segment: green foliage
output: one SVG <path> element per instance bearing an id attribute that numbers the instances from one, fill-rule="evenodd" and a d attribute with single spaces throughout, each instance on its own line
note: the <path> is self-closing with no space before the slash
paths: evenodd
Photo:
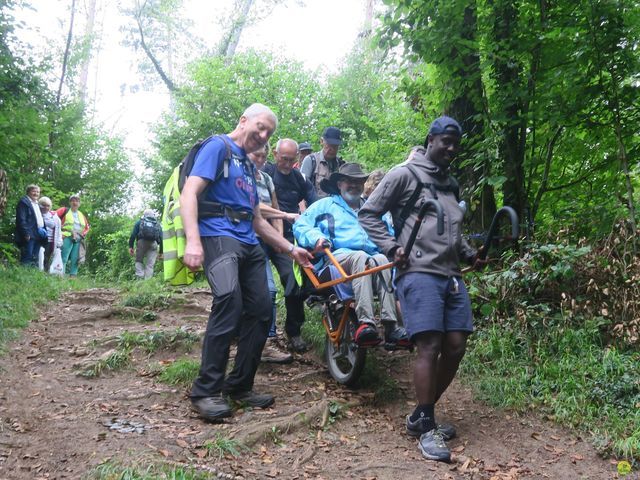
<path id="1" fill-rule="evenodd" d="M 233 129 L 245 108 L 254 102 L 260 102 L 270 106 L 278 116 L 279 124 L 275 137 L 310 141 L 320 148 L 317 142 L 325 126 L 336 125 L 343 129 L 346 141 L 341 154 L 347 159 L 364 163 L 369 168 L 389 167 L 405 159 L 408 147 L 423 141 L 424 121 L 394 89 L 394 73 L 385 69 L 384 62 L 359 50 L 349 57 L 341 73 L 328 77 L 323 84 L 318 73 L 305 71 L 300 64 L 260 52 L 237 54 L 231 59 L 216 57 L 204 58 L 191 66 L 188 80 L 181 87 L 176 102 L 175 116 L 167 115 L 157 127 L 158 146 L 157 155 L 146 159 L 147 165 L 155 171 L 155 178 L 150 179 L 158 198 L 170 173 L 197 140 L 215 133 L 225 133 Z"/>
<path id="2" fill-rule="evenodd" d="M 89 244 L 87 256 L 87 268 L 99 278 L 112 281 L 126 281 L 135 279 L 135 261 L 128 251 L 128 242 L 135 220 L 121 215 L 116 215 L 98 219 L 92 223 L 92 227 L 86 239 Z"/>
<path id="3" fill-rule="evenodd" d="M 159 381 L 172 385 L 176 385 L 187 386 L 191 385 L 197 376 L 200 368 L 200 362 L 193 360 L 184 358 L 176 361 L 165 367 L 159 377 Z"/>
<path id="4" fill-rule="evenodd" d="M 7 267 L 0 265 L 0 322 L 0 350 L 9 339 L 14 338 L 19 330 L 27 326 L 29 322 L 36 317 L 38 308 L 56 300 L 63 292 L 74 289 L 86 288 L 88 285 L 84 280 L 78 279 L 72 281 L 67 279 L 49 275 L 32 268 L 16 267 Z"/>
<path id="5" fill-rule="evenodd" d="M 90 472 L 88 478 L 92 480 L 207 480 L 216 478 L 215 474 L 204 472 L 200 472 L 193 468 L 164 465 L 134 466 L 125 466 L 111 462 L 107 462 L 101 464 Z"/>

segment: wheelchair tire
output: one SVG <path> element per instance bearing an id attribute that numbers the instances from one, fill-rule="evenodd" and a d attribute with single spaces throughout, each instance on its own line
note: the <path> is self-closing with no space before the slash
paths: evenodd
<path id="1" fill-rule="evenodd" d="M 346 386 L 353 386 L 357 381 L 364 367 L 366 359 L 366 349 L 359 347 L 353 340 L 357 323 L 357 319 L 353 310 L 350 313 L 349 322 L 342 334 L 339 347 L 336 347 L 327 335 L 325 339 L 325 360 L 329 371 L 331 375 L 337 382 Z M 326 314 L 330 314 L 325 310 Z"/>

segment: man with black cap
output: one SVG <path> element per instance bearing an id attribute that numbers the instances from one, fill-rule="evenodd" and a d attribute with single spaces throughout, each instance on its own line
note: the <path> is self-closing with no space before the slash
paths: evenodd
<path id="1" fill-rule="evenodd" d="M 348 274 L 354 274 L 365 270 L 368 265 L 380 265 L 388 263 L 386 257 L 369 238 L 358 222 L 357 213 L 363 202 L 361 195 L 368 176 L 357 163 L 345 163 L 327 179 L 321 180 L 321 186 L 330 196 L 317 201 L 308 208 L 295 223 L 293 227 L 294 234 L 299 245 L 305 248 L 312 248 L 318 253 L 326 242 L 330 243 L 333 254 Z M 359 324 L 353 339 L 361 346 L 374 346 L 381 342 L 374 320 L 374 283 L 381 305 L 381 319 L 385 333 L 385 347 L 391 351 L 399 347 L 409 347 L 410 343 L 405 330 L 397 325 L 397 314 L 394 294 L 386 291 L 386 286 L 391 284 L 391 269 L 381 271 L 384 282 L 374 282 L 373 274 L 352 280 L 355 300 L 355 309 Z"/>
<path id="2" fill-rule="evenodd" d="M 414 384 L 418 406 L 406 419 L 406 429 L 408 434 L 419 438 L 419 448 L 426 459 L 450 462 L 450 451 L 444 442 L 456 436 L 454 426 L 435 423 L 434 406 L 454 377 L 465 352 L 467 337 L 473 330 L 470 300 L 462 278 L 459 263 L 464 261 L 475 266 L 476 252 L 461 237 L 462 210 L 457 200 L 457 185 L 449 175 L 449 167 L 459 149 L 462 131 L 457 121 L 443 115 L 432 122 L 424 146 L 415 147 L 404 164 L 393 169 L 385 176 L 359 212 L 360 223 L 376 245 L 397 264 L 396 286 L 405 325 L 410 338 L 417 347 L 417 356 L 414 366 Z M 432 198 L 440 202 L 444 211 L 445 233 L 438 237 L 435 214 L 427 216 L 409 256 L 402 250 L 416 221 L 419 208 L 423 201 Z M 380 217 L 387 211 L 391 212 L 394 221 L 395 237 L 389 234 Z M 416 189 L 419 193 L 417 199 L 413 193 Z"/>
<path id="3" fill-rule="evenodd" d="M 341 131 L 336 127 L 326 127 L 320 141 L 323 150 L 308 155 L 302 162 L 301 171 L 307 180 L 309 180 L 314 187 L 318 198 L 326 197 L 328 194 L 321 189 L 320 182 L 324 179 L 328 179 L 332 173 L 336 172 L 340 166 L 346 163 L 337 154 L 339 149 L 342 144 Z"/>

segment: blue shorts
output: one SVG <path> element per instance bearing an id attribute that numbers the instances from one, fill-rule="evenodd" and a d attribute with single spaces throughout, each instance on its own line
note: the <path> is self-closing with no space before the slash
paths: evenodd
<path id="1" fill-rule="evenodd" d="M 397 282 L 397 293 L 400 303 L 404 325 L 410 338 L 419 333 L 430 331 L 443 332 L 458 331 L 473 332 L 471 306 L 469 296 L 461 277 L 448 277 L 425 273 L 412 272 L 401 276 Z"/>

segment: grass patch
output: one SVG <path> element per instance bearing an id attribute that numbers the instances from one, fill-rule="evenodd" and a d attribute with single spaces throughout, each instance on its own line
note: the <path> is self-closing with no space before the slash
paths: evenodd
<path id="1" fill-rule="evenodd" d="M 212 439 L 206 440 L 203 444 L 203 448 L 206 450 L 209 457 L 214 457 L 220 460 L 226 455 L 229 455 L 235 457 L 239 457 L 243 451 L 248 451 L 248 448 L 236 440 L 228 438 L 217 432 Z"/>
<path id="2" fill-rule="evenodd" d="M 64 291 L 84 289 L 94 285 L 84 277 L 73 279 L 49 275 L 32 268 L 16 267 L 7 267 L 0 265 L 0 313 L 0 349 L 3 349 L 6 342 L 16 337 L 20 329 L 26 327 L 37 315 L 38 307 L 58 299 Z"/>
<path id="3" fill-rule="evenodd" d="M 159 379 L 161 382 L 172 385 L 178 385 L 187 386 L 191 385 L 197 376 L 199 371 L 200 365 L 198 361 L 190 359 L 179 359 L 166 367 L 160 374 Z"/>
<path id="4" fill-rule="evenodd" d="M 321 307 L 305 308 L 305 321 L 302 326 L 301 333 L 304 340 L 311 344 L 312 348 L 320 358 L 323 358 L 323 354 L 325 345 L 325 337 L 326 333 L 322 321 L 322 312 L 320 308 Z"/>
<path id="5" fill-rule="evenodd" d="M 117 349 L 104 359 L 101 359 L 89 367 L 85 368 L 80 374 L 82 376 L 88 378 L 95 378 L 101 375 L 106 371 L 117 371 L 130 365 L 131 361 L 131 350 L 127 349 Z"/>
<path id="6" fill-rule="evenodd" d="M 490 404 L 522 411 L 533 409 L 562 424 L 568 425 L 592 434 L 594 444 L 604 453 L 636 461 L 640 461 L 640 354 L 636 351 L 625 351 L 602 345 L 598 321 L 586 321 L 581 328 L 554 327 L 545 329 L 544 335 L 525 334 L 508 324 L 492 325 L 480 330 L 470 338 L 468 351 L 462 366 L 462 373 L 476 388 L 479 396 Z"/>
<path id="7" fill-rule="evenodd" d="M 195 343 L 199 341 L 199 336 L 194 333 L 179 329 L 172 331 L 163 331 L 131 332 L 126 331 L 118 336 L 118 349 L 125 350 L 129 350 L 138 347 L 150 355 L 160 349 L 176 348 L 180 345 L 184 345 L 187 350 L 191 348 Z"/>
<path id="8" fill-rule="evenodd" d="M 219 477 L 212 473 L 200 472 L 192 468 L 158 465 L 153 465 L 145 467 L 140 467 L 134 466 L 128 467 L 108 462 L 98 466 L 89 474 L 88 479 L 97 480 L 207 480 Z"/>
<path id="9" fill-rule="evenodd" d="M 123 283 L 123 296 L 120 302 L 121 306 L 143 309 L 166 309 L 172 302 L 172 297 L 173 293 L 166 284 L 158 278 L 154 277 L 144 281 L 134 281 Z"/>

